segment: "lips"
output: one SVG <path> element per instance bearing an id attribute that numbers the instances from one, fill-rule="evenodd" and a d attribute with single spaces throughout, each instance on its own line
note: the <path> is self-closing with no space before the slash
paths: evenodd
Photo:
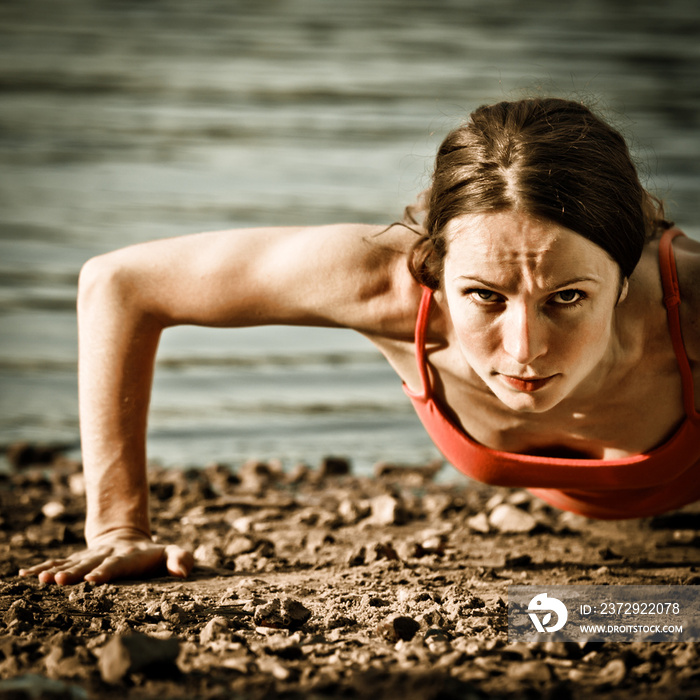
<path id="1" fill-rule="evenodd" d="M 518 391 L 527 392 L 533 392 L 542 388 L 546 385 L 553 379 L 555 375 L 542 378 L 526 378 L 501 374 L 501 378 L 506 384 Z"/>

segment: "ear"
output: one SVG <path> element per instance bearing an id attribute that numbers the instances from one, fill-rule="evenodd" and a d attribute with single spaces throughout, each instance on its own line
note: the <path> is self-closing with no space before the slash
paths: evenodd
<path id="1" fill-rule="evenodd" d="M 624 301 L 628 294 L 629 290 L 629 279 L 625 277 L 621 282 L 619 295 L 616 304 L 620 304 Z"/>

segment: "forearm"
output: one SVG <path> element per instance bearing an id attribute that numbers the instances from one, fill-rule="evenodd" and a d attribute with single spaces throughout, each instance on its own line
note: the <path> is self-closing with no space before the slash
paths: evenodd
<path id="1" fill-rule="evenodd" d="M 86 538 L 89 545 L 97 537 L 111 531 L 127 528 L 145 534 L 150 534 L 146 464 L 146 427 L 155 356 L 162 324 L 142 306 L 134 281 L 104 258 L 89 262 L 82 271 L 78 303 L 79 335 L 79 390 L 82 454 L 85 473 L 87 505 Z"/>

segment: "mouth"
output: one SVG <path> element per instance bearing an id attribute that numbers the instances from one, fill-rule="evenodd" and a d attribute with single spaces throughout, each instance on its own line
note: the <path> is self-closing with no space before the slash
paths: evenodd
<path id="1" fill-rule="evenodd" d="M 507 385 L 519 391 L 528 393 L 538 391 L 548 384 L 557 375 L 552 375 L 548 377 L 541 377 L 543 378 L 533 377 L 529 378 L 500 374 L 500 376 Z"/>

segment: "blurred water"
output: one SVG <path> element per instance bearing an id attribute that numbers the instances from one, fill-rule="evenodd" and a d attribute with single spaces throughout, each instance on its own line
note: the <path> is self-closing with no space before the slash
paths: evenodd
<path id="1" fill-rule="evenodd" d="M 518 0 L 230 0 L 69 1 L 21 0 L 0 3 L 0 443 L 21 439 L 77 441 L 75 290 L 80 264 L 95 254 L 138 241 L 208 229 L 347 221 L 390 223 L 425 184 L 435 147 L 444 134 L 478 104 L 540 91 L 598 99 L 605 114 L 630 137 L 652 188 L 668 201 L 673 219 L 700 240 L 700 5 L 694 0 L 586 0 Z M 149 434 L 150 455 L 172 465 L 271 456 L 315 461 L 327 453 L 346 454 L 363 470 L 379 459 L 418 462 L 436 455 L 388 366 L 362 337 L 338 330 L 264 328 L 235 331 L 182 328 L 167 331 L 159 355 Z"/>

